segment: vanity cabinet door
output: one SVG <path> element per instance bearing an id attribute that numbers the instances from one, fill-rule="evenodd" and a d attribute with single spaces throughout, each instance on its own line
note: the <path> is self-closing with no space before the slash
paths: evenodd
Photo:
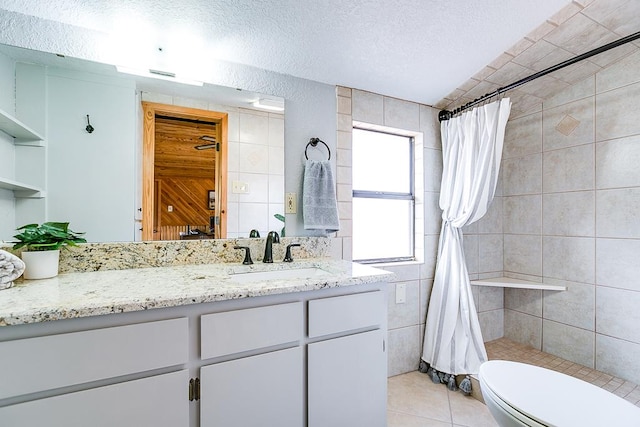
<path id="1" fill-rule="evenodd" d="M 0 408 L 0 425 L 15 427 L 102 427 L 125 426 L 148 427 L 189 427 L 189 419 L 187 392 L 188 372 L 185 370 L 172 373 L 56 396 Z"/>
<path id="2" fill-rule="evenodd" d="M 303 404 L 303 355 L 302 348 L 298 347 L 252 356 L 211 365 L 201 368 L 200 427 L 232 426 L 255 427 L 273 426 L 282 427 L 299 427 L 304 425 Z"/>
<path id="3" fill-rule="evenodd" d="M 309 344 L 308 349 L 308 427 L 350 427 L 355 426 L 386 427 L 387 378 L 386 353 L 384 347 L 384 333 L 378 329 L 371 331 Z"/>

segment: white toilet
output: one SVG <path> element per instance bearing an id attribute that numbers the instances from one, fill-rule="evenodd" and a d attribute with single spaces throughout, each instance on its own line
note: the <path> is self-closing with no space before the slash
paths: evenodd
<path id="1" fill-rule="evenodd" d="M 482 363 L 479 373 L 479 380 L 482 394 L 489 411 L 501 427 L 519 427 L 523 426 L 542 427 L 552 426 L 557 427 L 632 427 L 640 427 L 640 408 L 621 398 L 601 388 L 573 377 L 550 370 L 522 363 L 498 360 Z"/>

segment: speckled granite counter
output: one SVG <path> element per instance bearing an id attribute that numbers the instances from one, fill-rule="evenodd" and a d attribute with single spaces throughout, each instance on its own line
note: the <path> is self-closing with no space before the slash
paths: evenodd
<path id="1" fill-rule="evenodd" d="M 379 269 L 354 263 L 323 258 L 302 260 L 291 263 L 257 264 L 249 266 L 225 263 L 129 269 L 62 274 L 55 278 L 30 281 L 25 280 L 17 282 L 15 287 L 0 292 L 0 326 L 5 326 L 73 318 L 137 311 L 158 308 L 253 297 L 349 286 L 387 281 L 392 278 L 393 274 Z M 245 272 L 281 269 L 295 269 L 315 267 L 331 273 L 310 279 L 269 280 L 265 282 L 238 283 L 231 275 Z"/>

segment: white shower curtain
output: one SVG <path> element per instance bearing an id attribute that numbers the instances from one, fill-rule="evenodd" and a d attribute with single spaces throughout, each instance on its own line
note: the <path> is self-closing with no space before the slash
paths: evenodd
<path id="1" fill-rule="evenodd" d="M 463 249 L 463 238 L 461 227 L 473 223 L 484 216 L 494 195 L 498 177 L 506 124 L 511 108 L 511 101 L 506 98 L 464 113 L 460 116 L 441 122 L 443 158 L 443 172 L 439 203 L 443 212 L 436 270 L 428 310 L 422 359 L 434 369 L 447 374 L 477 374 L 481 363 L 486 361 L 487 357 L 473 300 Z"/>

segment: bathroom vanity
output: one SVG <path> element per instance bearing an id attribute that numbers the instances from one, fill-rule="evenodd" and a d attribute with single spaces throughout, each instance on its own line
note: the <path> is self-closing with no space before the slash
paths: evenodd
<path id="1" fill-rule="evenodd" d="M 0 426 L 159 426 L 176 427 L 215 426 L 386 426 L 386 328 L 387 308 L 385 283 L 392 274 L 346 261 L 305 260 L 290 266 L 211 264 L 64 274 L 50 280 L 26 281 L 0 295 Z"/>

